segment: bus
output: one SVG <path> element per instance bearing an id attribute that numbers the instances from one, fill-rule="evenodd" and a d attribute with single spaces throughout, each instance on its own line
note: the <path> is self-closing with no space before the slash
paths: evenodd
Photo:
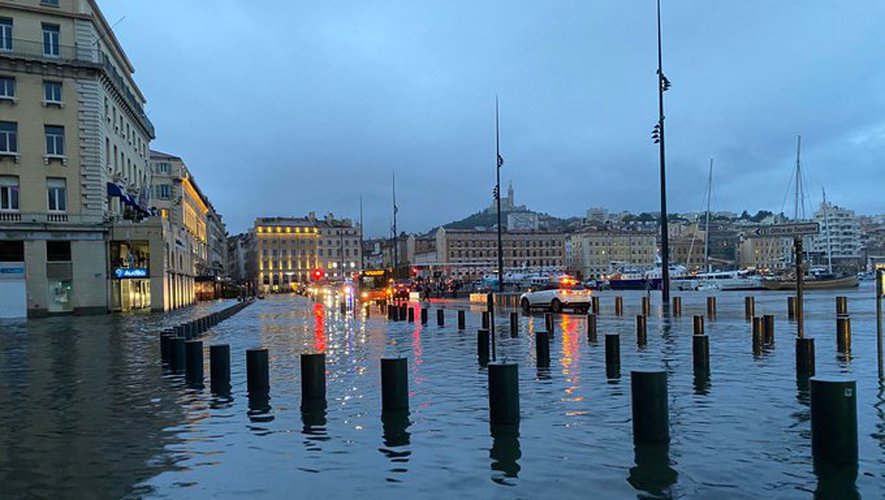
<path id="1" fill-rule="evenodd" d="M 365 302 L 373 302 L 385 301 L 390 298 L 391 290 L 392 276 L 390 271 L 386 269 L 373 269 L 361 272 L 358 286 L 361 300 Z"/>

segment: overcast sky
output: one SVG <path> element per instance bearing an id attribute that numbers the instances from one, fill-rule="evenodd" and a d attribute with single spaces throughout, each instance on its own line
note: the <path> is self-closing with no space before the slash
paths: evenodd
<path id="1" fill-rule="evenodd" d="M 147 110 L 158 132 L 152 148 L 182 156 L 234 234 L 249 228 L 256 216 L 328 213 L 357 218 L 362 194 L 367 235 L 389 234 L 391 172 L 396 171 L 400 229 L 418 232 L 465 216 L 490 203 L 494 177 L 494 100 L 497 93 L 501 104 L 502 183 L 513 182 L 518 203 L 558 216 L 582 215 L 591 205 L 638 212 L 659 210 L 657 147 L 648 138 L 657 118 L 655 20 L 654 1 L 456 0 L 345 1 L 243 0 L 99 0 L 105 14 L 114 28 L 136 69 L 136 78 L 148 100 Z M 818 205 L 822 186 L 832 202 L 866 213 L 882 213 L 885 166 L 885 1 L 748 0 L 732 1 L 664 1 L 664 71 L 674 86 L 666 94 L 669 207 L 677 212 L 702 210 L 709 158 L 715 158 L 713 210 L 792 210 L 792 201 L 784 203 L 796 152 L 796 136 L 802 134 L 802 155 L 811 203 Z"/>

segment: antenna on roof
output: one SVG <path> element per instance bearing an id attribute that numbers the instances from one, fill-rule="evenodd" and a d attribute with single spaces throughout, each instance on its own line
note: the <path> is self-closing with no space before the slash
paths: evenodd
<path id="1" fill-rule="evenodd" d="M 111 31 L 124 20 L 126 16 L 122 16 L 119 20 L 109 27 Z M 99 37 L 93 42 L 93 46 L 97 45 L 100 41 L 104 39 L 106 34 L 104 34 Z"/>

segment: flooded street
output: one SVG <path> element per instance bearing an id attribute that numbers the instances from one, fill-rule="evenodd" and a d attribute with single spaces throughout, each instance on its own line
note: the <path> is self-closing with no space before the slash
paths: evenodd
<path id="1" fill-rule="evenodd" d="M 710 378 L 693 377 L 691 339 L 692 314 L 705 314 L 705 293 L 683 293 L 683 316 L 663 320 L 659 295 L 652 295 L 653 314 L 648 318 L 648 345 L 636 348 L 634 317 L 639 314 L 642 292 L 600 292 L 599 343 L 588 343 L 585 315 L 557 315 L 550 370 L 536 368 L 533 332 L 544 329 L 543 315 L 520 316 L 519 337 L 510 339 L 508 309 L 499 309 L 496 324 L 498 358 L 519 362 L 521 421 L 518 431 L 489 428 L 486 370 L 476 362 L 476 330 L 481 326 L 480 310 L 464 301 L 432 302 L 428 324 L 389 321 L 374 307 L 369 317 L 343 315 L 335 308 L 294 296 L 270 296 L 209 330 L 203 344 L 230 343 L 232 392 L 226 399 L 186 387 L 182 374 L 170 374 L 160 366 L 159 330 L 231 304 L 217 301 L 172 314 L 63 317 L 0 323 L 0 481 L 4 497 L 299 497 L 309 494 L 387 498 L 397 495 L 439 498 L 567 497 L 631 498 L 643 495 L 671 497 L 786 498 L 885 497 L 885 395 L 876 378 L 874 294 L 869 282 L 847 293 L 852 326 L 851 356 L 836 356 L 834 292 L 808 292 L 806 299 L 806 336 L 815 337 L 817 375 L 843 375 L 857 380 L 859 468 L 855 471 L 815 471 L 811 459 L 809 396 L 795 376 L 794 323 L 786 320 L 787 293 L 756 292 L 756 314 L 776 314 L 776 344 L 760 356 L 753 356 L 749 323 L 744 318 L 742 293 L 718 293 L 718 315 L 705 323 L 710 342 Z M 635 448 L 632 441 L 629 370 L 664 367 L 669 377 L 671 443 L 668 448 Z M 381 419 L 380 358 L 399 355 L 409 358 L 410 414 Z M 299 354 L 326 352 L 328 408 L 301 411 Z M 261 346 L 270 353 L 270 409 L 250 409 L 246 389 L 245 349 Z M 621 379 L 606 380 L 602 338 L 607 333 L 621 333 Z M 458 331 L 454 309 L 467 309 L 467 329 Z M 614 317 L 614 295 L 624 296 L 625 316 Z M 446 309 L 445 327 L 437 326 L 435 309 Z"/>

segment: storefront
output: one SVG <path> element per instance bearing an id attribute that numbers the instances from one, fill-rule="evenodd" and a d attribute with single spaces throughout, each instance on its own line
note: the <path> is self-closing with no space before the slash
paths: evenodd
<path id="1" fill-rule="evenodd" d="M 149 264 L 150 258 L 149 243 L 145 241 L 112 241 L 110 245 L 111 275 L 112 280 L 111 289 L 112 311 L 127 311 L 141 309 L 147 309 L 151 307 L 151 293 Z"/>

